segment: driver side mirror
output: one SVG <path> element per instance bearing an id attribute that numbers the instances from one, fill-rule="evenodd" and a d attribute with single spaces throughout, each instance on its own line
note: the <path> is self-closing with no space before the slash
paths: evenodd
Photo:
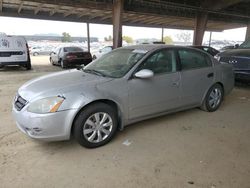
<path id="1" fill-rule="evenodd" d="M 153 71 L 152 71 L 148 69 L 143 69 L 141 70 L 134 74 L 136 75 L 133 75 L 137 78 L 140 78 L 145 79 L 153 77 L 154 75 Z"/>

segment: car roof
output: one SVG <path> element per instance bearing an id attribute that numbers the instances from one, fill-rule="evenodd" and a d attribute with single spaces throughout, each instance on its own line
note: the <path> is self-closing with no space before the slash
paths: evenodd
<path id="1" fill-rule="evenodd" d="M 173 45 L 157 44 L 143 44 L 141 45 L 135 45 L 129 46 L 118 48 L 119 49 L 131 49 L 140 50 L 151 51 L 159 49 L 168 48 L 186 49 L 190 49 L 195 50 L 200 52 L 202 51 L 196 48 L 194 48 L 190 46 L 183 46 Z"/>
<path id="2" fill-rule="evenodd" d="M 134 45 L 130 46 L 122 47 L 122 49 L 130 49 L 143 50 L 150 51 L 158 49 L 167 48 L 173 47 L 176 48 L 180 47 L 182 48 L 186 48 L 183 46 L 177 46 L 171 45 L 155 44 L 143 44 L 141 45 Z"/>

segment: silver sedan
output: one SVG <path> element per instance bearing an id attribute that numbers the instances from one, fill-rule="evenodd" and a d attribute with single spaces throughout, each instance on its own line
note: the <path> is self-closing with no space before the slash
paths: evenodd
<path id="1" fill-rule="evenodd" d="M 82 146 L 89 147 L 97 147 L 105 144 L 113 138 L 117 130 L 121 130 L 127 125 L 142 120 L 170 113 L 192 108 L 199 107 L 205 111 L 212 112 L 218 109 L 225 95 L 231 91 L 234 85 L 234 76 L 231 65 L 220 63 L 208 54 L 199 50 L 186 47 L 181 47 L 161 45 L 140 45 L 127 47 L 117 49 L 94 61 L 85 67 L 60 72 L 47 75 L 30 81 L 24 84 L 18 91 L 13 103 L 13 115 L 20 130 L 32 138 L 49 141 L 62 140 L 68 140 L 72 134 Z"/>

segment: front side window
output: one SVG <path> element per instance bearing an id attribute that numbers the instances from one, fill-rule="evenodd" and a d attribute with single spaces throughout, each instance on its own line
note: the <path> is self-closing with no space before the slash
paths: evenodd
<path id="1" fill-rule="evenodd" d="M 169 50 L 165 49 L 157 52 L 152 55 L 141 64 L 140 69 L 140 70 L 144 69 L 148 69 L 153 71 L 155 75 L 156 74 L 165 73 L 176 72 L 176 59 L 174 50 Z"/>
<path id="2" fill-rule="evenodd" d="M 206 55 L 196 51 L 184 49 L 178 51 L 180 59 L 180 63 L 181 63 L 182 70 L 186 70 L 200 68 L 211 66 L 211 62 L 209 58 Z"/>

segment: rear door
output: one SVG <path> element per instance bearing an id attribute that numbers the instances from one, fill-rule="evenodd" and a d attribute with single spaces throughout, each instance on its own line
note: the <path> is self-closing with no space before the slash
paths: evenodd
<path id="1" fill-rule="evenodd" d="M 212 63 L 210 58 L 207 54 L 200 52 L 196 50 L 188 49 L 179 49 L 178 51 L 179 59 L 181 66 L 181 88 L 182 104 L 185 106 L 191 106 L 201 104 L 203 97 L 206 93 L 213 83 L 214 77 L 214 73 Z"/>

